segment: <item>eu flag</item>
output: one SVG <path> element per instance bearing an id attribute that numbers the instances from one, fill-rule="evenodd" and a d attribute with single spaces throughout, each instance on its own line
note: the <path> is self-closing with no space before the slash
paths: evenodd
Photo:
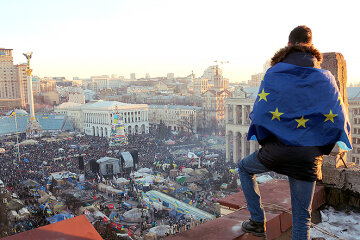
<path id="1" fill-rule="evenodd" d="M 352 150 L 349 138 L 350 130 L 350 125 L 347 112 L 334 77 L 330 72 L 326 70 L 308 67 L 302 67 L 291 64 L 283 63 L 278 63 L 269 69 L 266 73 L 259 89 L 259 93 L 250 116 L 251 122 L 248 134 L 248 140 L 262 140 L 270 135 L 274 135 L 286 145 L 295 146 L 320 146 L 337 143 L 344 150 Z"/>

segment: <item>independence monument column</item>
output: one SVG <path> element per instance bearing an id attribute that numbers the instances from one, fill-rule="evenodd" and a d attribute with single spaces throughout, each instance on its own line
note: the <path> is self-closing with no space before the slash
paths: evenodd
<path id="1" fill-rule="evenodd" d="M 27 122 L 26 133 L 27 138 L 32 138 L 41 136 L 42 128 L 40 124 L 35 117 L 34 104 L 33 92 L 32 83 L 32 70 L 30 67 L 30 60 L 32 56 L 32 52 L 30 53 L 26 53 L 22 54 L 27 58 L 27 66 L 26 71 L 28 86 L 28 94 L 30 110 L 30 119 L 28 123 Z"/>

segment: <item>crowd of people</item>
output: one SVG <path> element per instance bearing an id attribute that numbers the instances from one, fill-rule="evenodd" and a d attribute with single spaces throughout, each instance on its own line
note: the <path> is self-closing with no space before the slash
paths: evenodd
<path id="1" fill-rule="evenodd" d="M 113 147 L 109 146 L 108 139 L 104 138 L 73 133 L 62 133 L 52 136 L 44 136 L 33 141 L 27 143 L 25 136 L 9 136 L 0 140 L 0 148 L 4 148 L 6 152 L 0 153 L 0 163 L 2 167 L 0 173 L 0 178 L 3 182 L 8 192 L 17 198 L 25 201 L 25 205 L 32 210 L 32 216 L 25 225 L 11 223 L 9 232 L 1 233 L 7 235 L 39 227 L 49 223 L 46 219 L 50 215 L 40 210 L 35 197 L 29 193 L 29 189 L 24 182 L 29 179 L 33 180 L 40 185 L 48 188 L 55 194 L 55 188 L 49 179 L 49 174 L 54 172 L 67 171 L 77 174 L 90 172 L 90 162 L 105 157 L 119 158 L 119 152 L 137 149 L 139 156 L 138 168 L 152 168 L 156 174 L 161 174 L 166 178 L 170 179 L 169 173 L 171 169 L 177 169 L 194 167 L 190 159 L 183 158 L 179 160 L 179 154 L 174 153 L 182 146 L 196 146 L 200 149 L 206 149 L 206 144 L 192 134 L 171 136 L 177 145 L 167 145 L 158 136 L 156 131 L 143 135 L 134 135 L 128 136 L 128 145 Z M 217 155 L 216 164 L 207 168 L 208 173 L 208 180 L 198 182 L 201 189 L 206 190 L 184 196 L 191 199 L 194 205 L 210 213 L 214 213 L 211 203 L 216 201 L 215 193 L 222 182 L 237 179 L 236 174 L 229 173 L 229 169 L 235 168 L 235 164 L 226 162 L 224 150 L 214 150 L 210 152 Z M 152 228 L 161 222 L 171 226 L 170 232 L 174 234 L 200 224 L 200 221 L 185 219 L 178 221 L 167 216 L 158 216 L 149 222 Z M 85 174 L 89 183 L 94 184 L 100 182 L 112 184 L 113 178 L 98 175 Z M 140 195 L 132 186 L 125 196 L 121 194 L 120 199 L 111 198 L 120 202 L 131 199 L 137 201 Z M 85 171 L 79 170 L 78 156 L 83 156 L 85 164 Z M 222 176 L 217 181 L 218 185 L 214 186 L 213 175 Z M 97 190 L 94 186 L 90 195 L 95 195 Z M 69 203 L 68 210 L 74 210 L 73 206 Z M 130 178 L 129 174 L 120 177 Z M 160 166 L 166 165 L 168 167 L 158 167 L 160 162 Z M 154 166 L 154 162 L 159 163 Z"/>

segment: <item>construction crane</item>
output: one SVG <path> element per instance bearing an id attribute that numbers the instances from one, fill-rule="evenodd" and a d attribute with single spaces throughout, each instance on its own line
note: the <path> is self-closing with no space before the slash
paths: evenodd
<path id="1" fill-rule="evenodd" d="M 216 74 L 218 74 L 218 63 L 222 64 L 221 65 L 221 69 L 223 72 L 223 64 L 226 64 L 230 62 L 228 61 L 220 61 L 216 60 L 214 61 L 216 64 Z"/>

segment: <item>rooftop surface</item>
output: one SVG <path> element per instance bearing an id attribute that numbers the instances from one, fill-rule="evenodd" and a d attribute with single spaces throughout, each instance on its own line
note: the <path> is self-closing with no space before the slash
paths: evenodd
<path id="1" fill-rule="evenodd" d="M 66 115 L 54 114 L 46 114 L 44 115 L 36 115 L 36 118 L 39 122 L 43 130 L 50 131 L 54 130 L 55 131 L 73 131 L 73 128 L 69 120 Z M 20 132 L 25 132 L 27 124 L 30 118 L 30 115 L 20 115 L 16 117 L 16 123 L 14 116 L 8 117 L 10 116 L 0 117 L 0 135 L 13 133 Z M 17 123 L 17 128 L 15 127 Z"/>
<path id="2" fill-rule="evenodd" d="M 246 202 L 242 191 L 241 191 L 218 201 L 223 206 L 228 207 L 234 210 L 234 212 L 203 224 L 195 228 L 167 238 L 165 240 L 188 240 L 192 239 L 203 240 L 215 240 L 220 239 L 224 240 L 237 239 L 258 239 L 256 238 L 249 238 L 249 234 L 242 233 L 241 226 L 243 221 L 250 219 L 250 214 L 246 207 Z M 291 214 L 284 211 L 291 211 L 291 198 L 288 180 L 278 180 L 274 179 L 259 185 L 262 201 L 266 211 L 267 227 L 267 239 L 269 240 L 278 238 L 283 233 L 290 229 L 292 222 Z M 315 210 L 325 203 L 325 188 L 322 186 L 316 186 L 313 202 L 312 209 Z"/>
<path id="3" fill-rule="evenodd" d="M 201 107 L 192 106 L 178 105 L 149 105 L 149 108 L 156 109 L 165 109 L 163 108 L 173 109 L 190 110 L 201 110 Z"/>
<path id="4" fill-rule="evenodd" d="M 2 238 L 2 240 L 49 240 L 96 240 L 101 240 L 103 239 L 88 220 L 84 214 L 80 216 L 76 217 L 65 220 L 52 224 L 46 225 L 42 227 L 28 231 L 16 234 L 8 237 Z"/>

